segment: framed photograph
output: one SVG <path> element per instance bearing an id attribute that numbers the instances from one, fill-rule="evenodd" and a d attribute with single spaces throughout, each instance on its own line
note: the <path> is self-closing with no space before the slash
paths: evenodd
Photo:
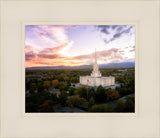
<path id="1" fill-rule="evenodd" d="M 160 6 L 158 0 L 150 0 L 138 1 L 134 0 L 124 1 L 112 1 L 108 0 L 100 1 L 96 0 L 76 1 L 69 0 L 63 1 L 49 0 L 51 1 L 39 0 L 22 1 L 14 0 L 1 0 L 1 83 L 0 132 L 0 137 L 6 138 L 9 137 L 47 137 L 65 137 L 78 137 L 82 138 L 91 137 L 146 137 L 155 138 L 160 137 L 159 128 L 160 123 L 159 110 L 159 78 L 160 80 L 159 67 L 159 47 L 160 41 L 159 16 Z"/>
<path id="2" fill-rule="evenodd" d="M 135 26 L 131 25 L 25 25 L 25 113 L 52 113 L 59 112 L 84 113 L 88 112 L 92 113 L 96 112 L 117 113 L 135 113 Z"/>

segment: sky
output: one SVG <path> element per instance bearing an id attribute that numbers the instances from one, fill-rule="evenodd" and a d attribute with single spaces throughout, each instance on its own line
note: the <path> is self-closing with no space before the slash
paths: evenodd
<path id="1" fill-rule="evenodd" d="M 98 64 L 118 63 L 123 62 L 134 62 L 135 58 L 135 26 L 127 25 L 26 25 L 25 28 L 25 67 L 53 66 L 72 66 L 89 65 L 94 63 L 94 54 L 96 49 L 97 54 L 97 58 Z"/>

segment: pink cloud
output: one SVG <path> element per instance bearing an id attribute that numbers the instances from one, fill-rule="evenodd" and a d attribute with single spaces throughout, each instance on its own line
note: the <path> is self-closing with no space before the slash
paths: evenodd
<path id="1" fill-rule="evenodd" d="M 28 26 L 32 31 L 32 32 L 37 38 L 43 42 L 48 43 L 54 46 L 55 45 L 67 42 L 68 40 L 68 38 L 66 34 L 65 27 L 61 26 L 53 26 L 49 25 L 51 26 L 41 25 L 42 26 L 35 25 L 32 25 Z"/>
<path id="2" fill-rule="evenodd" d="M 26 67 L 29 66 L 34 66 L 43 64 L 44 65 L 54 65 L 56 63 L 58 64 L 63 63 L 64 65 L 65 61 L 65 57 L 64 57 L 60 54 L 60 50 L 61 51 L 66 47 L 71 45 L 69 44 L 73 43 L 69 41 L 70 42 L 67 42 L 63 44 L 59 45 L 55 47 L 49 48 L 44 48 L 41 50 L 40 50 L 37 52 L 34 47 L 30 46 L 27 45 L 25 49 L 26 51 L 25 50 L 26 63 Z"/>
<path id="3" fill-rule="evenodd" d="M 34 53 L 34 48 L 30 46 L 26 46 L 26 67 L 37 66 L 54 66 L 63 65 L 72 66 L 81 65 L 90 64 L 94 62 L 94 54 L 96 53 L 91 53 L 89 54 L 76 56 L 72 57 L 68 57 L 62 54 L 61 53 L 62 50 L 71 45 L 69 44 L 73 43 L 69 41 L 70 42 L 63 43 L 65 44 L 58 45 L 55 47 L 48 48 L 44 48 L 36 53 L 35 51 Z M 98 62 L 99 64 L 103 64 L 112 62 L 127 61 L 134 60 L 130 58 L 125 56 L 124 55 L 126 50 L 130 52 L 133 52 L 134 48 L 131 49 L 131 50 L 126 47 L 126 49 L 121 49 L 113 48 L 108 50 L 98 51 L 97 52 Z"/>
<path id="4" fill-rule="evenodd" d="M 66 27 L 64 26 L 51 26 L 53 25 L 48 26 L 42 25 L 44 26 L 38 26 L 39 28 L 43 30 L 43 32 L 47 32 L 45 33 L 41 33 L 41 37 L 45 36 L 45 38 L 51 38 L 51 37 L 55 39 L 58 43 L 64 43 L 68 41 L 68 36 L 66 34 Z"/>
<path id="5" fill-rule="evenodd" d="M 59 52 L 61 52 L 61 50 L 62 50 L 66 47 L 71 45 L 69 44 L 73 42 L 68 41 L 70 42 L 67 42 L 63 44 L 59 45 L 55 47 L 49 48 L 45 48 L 38 53 L 39 54 L 37 55 L 42 57 L 42 55 L 45 57 L 47 57 L 48 54 L 51 58 L 51 56 L 55 57 L 52 55 L 56 54 L 54 55 L 59 55 Z M 59 56 L 59 57 L 60 57 L 61 56 Z"/>

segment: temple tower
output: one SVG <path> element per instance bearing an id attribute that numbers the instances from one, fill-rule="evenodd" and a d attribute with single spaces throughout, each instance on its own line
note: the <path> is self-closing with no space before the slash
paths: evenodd
<path id="1" fill-rule="evenodd" d="M 100 73 L 98 64 L 97 63 L 97 59 L 96 48 L 95 51 L 95 62 L 93 66 L 93 70 L 91 74 L 91 77 L 101 77 L 101 73 Z"/>

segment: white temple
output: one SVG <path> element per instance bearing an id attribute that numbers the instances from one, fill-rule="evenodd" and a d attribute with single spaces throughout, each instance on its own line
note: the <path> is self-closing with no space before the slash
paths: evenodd
<path id="1" fill-rule="evenodd" d="M 108 86 L 115 85 L 115 77 L 110 76 L 108 77 L 102 77 L 101 72 L 100 74 L 98 63 L 97 65 L 97 60 L 96 49 L 95 52 L 95 62 L 93 66 L 93 72 L 92 70 L 91 76 L 80 76 L 80 84 L 90 86 L 95 86 L 97 87 L 101 85 L 104 87 Z"/>

